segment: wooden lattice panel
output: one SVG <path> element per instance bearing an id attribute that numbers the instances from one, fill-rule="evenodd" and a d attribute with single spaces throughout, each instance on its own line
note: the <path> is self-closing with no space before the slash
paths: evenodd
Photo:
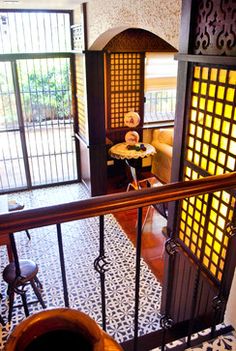
<path id="1" fill-rule="evenodd" d="M 83 54 L 77 54 L 76 57 L 76 75 L 77 79 L 76 84 L 77 104 L 78 114 L 78 129 L 80 136 L 82 136 L 86 141 L 88 138 L 88 128 L 87 113 L 86 92 L 85 71 L 85 59 Z"/>
<path id="2" fill-rule="evenodd" d="M 236 118 L 235 99 L 236 71 L 218 68 L 195 66 L 193 70 L 193 78 L 190 104 L 190 108 L 186 144 L 186 154 L 184 173 L 184 180 L 191 180 L 198 179 L 207 175 L 217 175 L 229 172 L 235 171 L 236 159 Z M 226 257 L 226 253 L 229 239 L 226 227 L 233 214 L 233 205 L 234 197 L 229 193 L 224 191 L 215 193 L 211 195 L 208 194 L 183 200 L 180 207 L 179 233 L 179 237 L 188 248 L 208 271 L 219 281 L 221 281 Z"/>
<path id="3" fill-rule="evenodd" d="M 213 194 L 209 216 L 208 224 L 206 227 L 205 237 L 206 239 L 202 260 L 203 264 L 212 274 L 215 277 L 221 282 L 225 261 L 229 238 L 226 230 L 226 226 L 230 218 L 232 218 L 233 213 L 233 209 L 231 205 L 232 202 L 232 198 L 230 194 L 224 191 L 222 192 L 218 192 Z"/>
<path id="4" fill-rule="evenodd" d="M 204 230 L 206 210 L 207 206 L 208 195 L 198 197 L 194 197 L 187 199 L 183 200 L 182 204 L 179 234 L 179 237 L 199 260 L 201 255 L 201 250 L 203 243 Z"/>
<path id="5" fill-rule="evenodd" d="M 142 117 L 143 103 L 143 78 L 144 56 L 142 53 L 113 53 L 108 56 L 107 72 L 108 80 L 108 104 L 107 109 L 108 113 L 107 124 L 108 129 L 116 129 L 125 127 L 124 122 L 124 116 L 127 112 L 132 111 L 138 112 Z"/>
<path id="6" fill-rule="evenodd" d="M 196 66 L 194 70 L 190 115 L 189 128 L 187 140 L 187 160 L 213 176 L 236 170 L 235 169 L 236 133 L 236 126 L 235 97 L 236 71 L 221 69 Z"/>
<path id="7" fill-rule="evenodd" d="M 215 193 L 209 198 L 209 194 L 189 198 L 182 201 L 179 230 L 179 237 L 184 243 L 217 280 L 221 281 L 226 257 L 226 253 L 229 239 L 226 228 L 229 218 L 232 218 L 233 212 L 232 196 L 228 193 L 224 191 Z M 187 166 L 185 180 L 196 179 L 196 172 Z"/>

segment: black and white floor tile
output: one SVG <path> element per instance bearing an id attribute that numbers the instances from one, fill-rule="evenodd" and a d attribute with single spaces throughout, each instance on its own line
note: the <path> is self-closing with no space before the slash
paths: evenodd
<path id="1" fill-rule="evenodd" d="M 205 342 L 195 347 L 186 349 L 186 350 L 191 351 L 202 351 L 200 350 L 207 351 L 223 351 L 227 350 L 236 351 L 236 337 L 235 330 L 224 335 L 221 335 L 214 339 Z"/>
<path id="2" fill-rule="evenodd" d="M 109 269 L 106 274 L 107 332 L 119 342 L 127 340 L 133 337 L 135 258 L 135 250 L 123 231 L 112 215 L 106 215 L 105 220 L 105 243 L 107 260 Z M 70 307 L 78 309 L 86 313 L 101 325 L 101 303 L 99 274 L 95 271 L 93 265 L 95 259 L 98 255 L 99 241 L 99 231 L 98 218 L 91 218 L 82 220 L 62 224 L 63 241 L 69 294 Z M 15 237 L 20 258 L 29 258 L 37 262 L 39 269 L 38 276 L 43 285 L 43 298 L 48 309 L 64 306 L 64 304 L 57 239 L 56 226 L 48 226 L 30 230 L 31 240 L 27 238 L 25 232 L 16 233 Z M 140 336 L 159 329 L 161 292 L 161 286 L 144 261 L 142 260 L 139 315 L 140 313 Z M 47 188 L 12 195 L 8 197 L 25 204 L 25 208 L 38 207 L 82 199 L 88 197 L 86 190 L 82 185 L 74 184 L 69 186 Z M 14 308 L 12 324 L 0 327 L 0 351 L 12 327 L 25 318 L 23 308 Z M 1 313 L 4 319 L 7 320 L 8 304 L 6 290 L 6 285 L 1 278 L 1 292 L 3 296 L 1 303 Z M 6 251 L 4 247 L 0 247 L 1 252 L 0 257 L 1 272 L 7 264 Z M 39 311 L 42 307 L 38 303 L 30 305 L 30 314 Z M 28 300 L 34 299 L 33 292 L 29 290 Z"/>
<path id="3" fill-rule="evenodd" d="M 187 342 L 187 338 L 178 339 L 166 345 L 166 351 L 182 350 L 189 351 L 223 351 L 227 350 L 232 351 L 236 351 L 236 333 L 234 330 L 224 334 L 222 331 L 227 326 L 223 323 L 216 326 L 216 331 L 221 334 L 217 337 L 212 339 L 210 337 L 211 329 L 206 329 L 192 335 L 191 340 L 198 346 L 190 347 L 186 348 L 185 346 Z M 198 343 L 197 341 L 205 336 L 206 341 Z M 161 351 L 161 346 L 152 350 L 153 351 Z"/>

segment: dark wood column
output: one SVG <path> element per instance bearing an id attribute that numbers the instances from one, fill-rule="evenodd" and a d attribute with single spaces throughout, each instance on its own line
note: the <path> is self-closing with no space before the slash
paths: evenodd
<path id="1" fill-rule="evenodd" d="M 90 187 L 91 195 L 94 196 L 101 195 L 106 193 L 107 175 L 106 155 L 105 134 L 105 118 L 104 95 L 104 54 L 100 51 L 86 51 L 85 55 L 86 59 L 87 101 L 88 125 L 89 143 L 86 145 L 87 151 L 83 148 L 87 155 L 87 160 L 89 163 L 89 168 L 87 174 L 86 184 Z"/>

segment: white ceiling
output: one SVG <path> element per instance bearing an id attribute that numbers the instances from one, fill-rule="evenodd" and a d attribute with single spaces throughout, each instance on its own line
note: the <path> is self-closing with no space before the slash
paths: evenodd
<path id="1" fill-rule="evenodd" d="M 13 9 L 70 9 L 68 10 L 73 9 L 79 6 L 85 0 L 12 0 L 12 2 L 5 0 L 0 0 L 0 9 L 12 8 Z"/>

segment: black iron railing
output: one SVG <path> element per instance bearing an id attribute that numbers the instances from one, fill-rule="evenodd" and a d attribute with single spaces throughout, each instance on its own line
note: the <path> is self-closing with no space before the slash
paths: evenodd
<path id="1" fill-rule="evenodd" d="M 105 248 L 104 243 L 104 215 L 121 211 L 133 209 L 138 209 L 138 219 L 136 241 L 136 258 L 134 324 L 134 335 L 133 340 L 123 343 L 124 350 L 147 350 L 162 345 L 163 351 L 167 341 L 173 340 L 176 336 L 171 335 L 170 331 L 173 327 L 171 319 L 164 312 L 162 320 L 162 329 L 158 331 L 159 338 L 154 333 L 140 337 L 138 332 L 139 326 L 139 305 L 140 283 L 140 267 L 142 236 L 142 207 L 154 204 L 179 200 L 190 197 L 222 190 L 231 189 L 236 188 L 236 172 L 218 176 L 206 177 L 198 180 L 168 184 L 158 188 L 101 196 L 84 200 L 59 205 L 8 213 L 0 215 L 0 236 L 6 233 L 13 233 L 27 229 L 40 227 L 48 225 L 56 225 L 60 257 L 61 271 L 64 295 L 64 303 L 68 308 L 70 304 L 68 294 L 67 281 L 63 248 L 63 234 L 61 230 L 61 223 L 98 216 L 100 217 L 98 234 L 99 238 L 99 254 L 94 263 L 95 269 L 99 272 L 101 285 L 102 325 L 104 330 L 106 330 L 106 287 L 105 280 L 107 265 Z M 167 250 L 171 252 L 175 251 L 175 242 L 168 241 L 167 246 Z M 12 248 L 17 262 L 18 258 L 13 234 L 11 234 L 13 244 Z M 189 329 L 187 333 L 183 328 L 185 335 L 194 331 Z"/>
<path id="2" fill-rule="evenodd" d="M 175 117 L 176 95 L 176 89 L 163 89 L 161 90 L 146 92 L 145 97 L 145 106 L 144 123 L 160 122 L 173 121 Z"/>

